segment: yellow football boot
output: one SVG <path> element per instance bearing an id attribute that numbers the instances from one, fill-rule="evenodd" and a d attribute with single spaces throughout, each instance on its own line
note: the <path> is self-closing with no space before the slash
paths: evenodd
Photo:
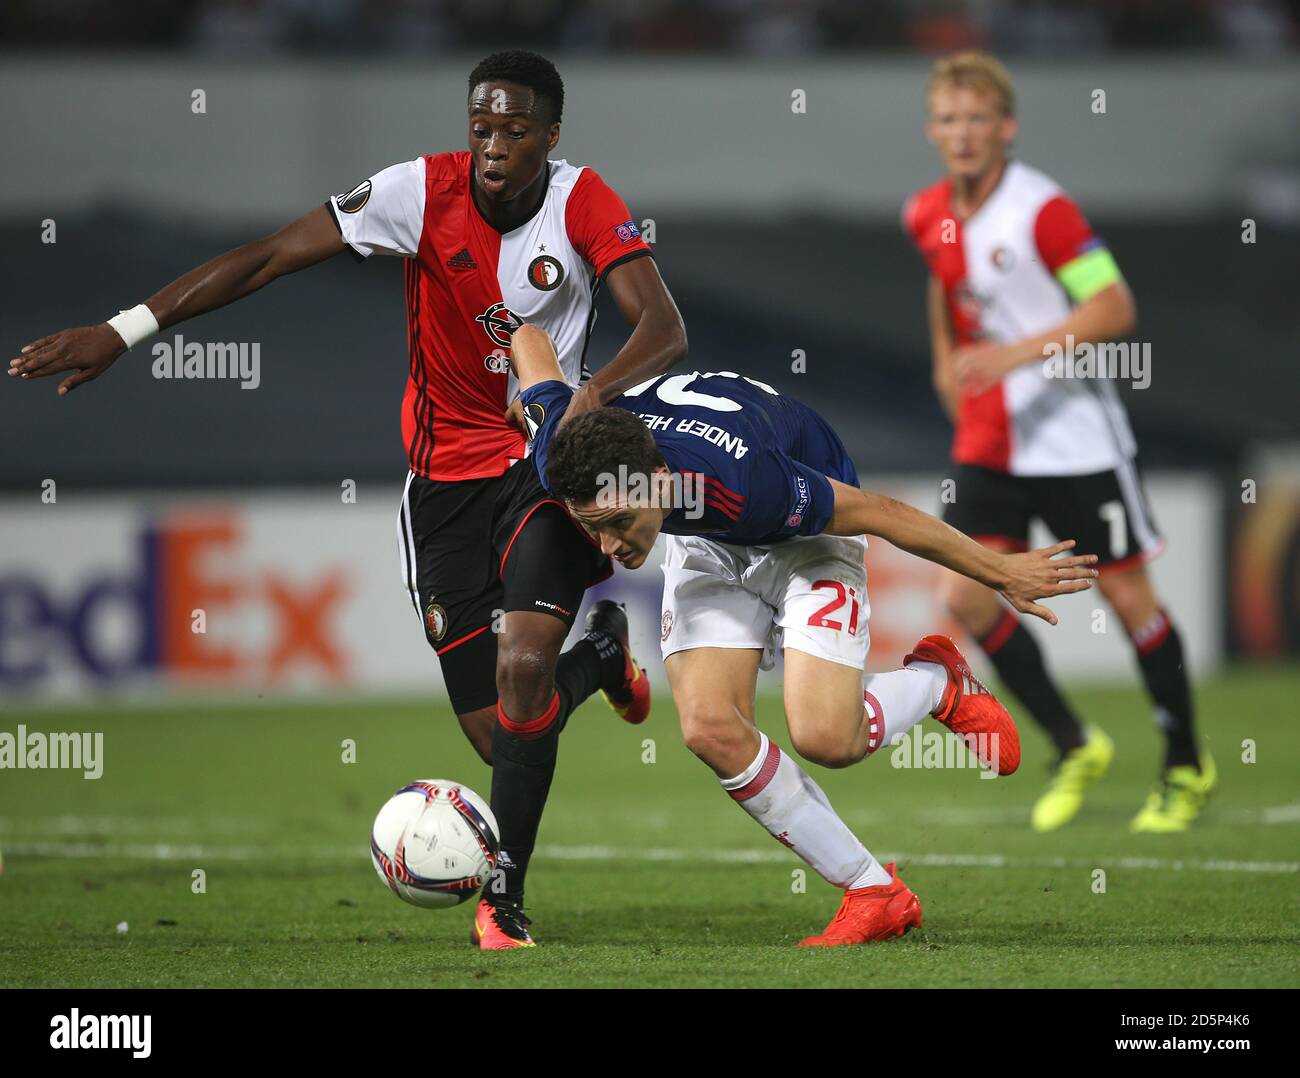
<path id="1" fill-rule="evenodd" d="M 1186 830 L 1199 814 L 1217 784 L 1217 770 L 1209 753 L 1202 750 L 1200 754 L 1201 769 L 1188 765 L 1170 768 L 1165 772 L 1160 788 L 1152 792 L 1143 807 L 1130 824 L 1130 831 L 1137 833 L 1172 833 Z"/>
<path id="2" fill-rule="evenodd" d="M 1087 739 L 1083 745 L 1068 752 L 1059 763 L 1047 788 L 1034 805 L 1031 815 L 1031 825 L 1036 832 L 1049 832 L 1062 827 L 1077 815 L 1083 803 L 1085 791 L 1105 773 L 1114 756 L 1114 742 L 1096 726 L 1090 726 L 1085 730 Z"/>

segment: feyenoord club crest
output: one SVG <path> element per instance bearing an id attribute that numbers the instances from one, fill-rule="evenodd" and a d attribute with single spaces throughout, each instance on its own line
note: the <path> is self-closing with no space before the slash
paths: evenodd
<path id="1" fill-rule="evenodd" d="M 491 340 L 499 346 L 509 348 L 513 332 L 524 323 L 502 303 L 493 303 L 484 313 L 476 317 L 476 321 L 480 323 Z"/>
<path id="2" fill-rule="evenodd" d="M 431 602 L 428 606 L 425 617 L 427 633 L 432 641 L 440 642 L 445 635 L 448 627 L 448 622 L 445 609 L 439 604 Z"/>
<path id="3" fill-rule="evenodd" d="M 540 255 L 533 259 L 528 268 L 527 275 L 530 284 L 535 288 L 542 291 L 550 291 L 556 289 L 563 283 L 565 275 L 563 266 L 557 259 L 549 255 Z"/>

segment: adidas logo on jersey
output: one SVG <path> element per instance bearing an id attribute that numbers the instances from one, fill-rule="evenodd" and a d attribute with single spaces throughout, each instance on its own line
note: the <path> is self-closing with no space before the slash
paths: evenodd
<path id="1" fill-rule="evenodd" d="M 463 247 L 462 249 L 446 261 L 446 265 L 451 268 L 458 269 L 474 269 L 478 268 L 476 263 L 467 248 Z"/>

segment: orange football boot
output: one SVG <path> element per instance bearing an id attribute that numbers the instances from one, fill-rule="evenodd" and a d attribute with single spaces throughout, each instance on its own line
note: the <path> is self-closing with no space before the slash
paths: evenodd
<path id="1" fill-rule="evenodd" d="M 898 878 L 894 861 L 884 866 L 892 878 L 890 883 L 845 891 L 839 910 L 823 933 L 803 939 L 799 947 L 821 947 L 853 945 L 901 937 L 912 928 L 920 928 L 922 921 L 922 908 L 916 895 Z"/>
<path id="2" fill-rule="evenodd" d="M 981 763 L 999 775 L 1010 775 L 1018 769 L 1021 754 L 1018 732 L 1010 714 L 998 700 L 973 674 L 965 658 L 951 639 L 941 635 L 930 635 L 921 639 L 904 661 L 905 666 L 915 662 L 927 662 L 943 666 L 948 672 L 948 683 L 939 706 L 931 715 L 959 735 Z"/>
<path id="3" fill-rule="evenodd" d="M 643 723 L 649 714 L 651 699 L 650 684 L 643 668 L 637 663 L 630 650 L 628 622 L 623 604 L 610 600 L 601 600 L 594 604 L 586 619 L 587 633 L 603 633 L 614 639 L 622 649 L 624 660 L 624 681 L 615 689 L 602 689 L 602 693 L 612 709 L 627 723 L 636 724 Z"/>
<path id="4" fill-rule="evenodd" d="M 471 930 L 470 943 L 484 950 L 503 950 L 537 946 L 528 932 L 530 922 L 520 908 L 507 904 L 495 905 L 485 900 L 479 900 Z"/>

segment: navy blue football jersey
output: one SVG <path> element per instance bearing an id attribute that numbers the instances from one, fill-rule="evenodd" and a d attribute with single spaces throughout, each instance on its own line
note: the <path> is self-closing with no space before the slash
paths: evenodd
<path id="1" fill-rule="evenodd" d="M 767 545 L 797 536 L 818 534 L 828 527 L 835 499 L 827 476 L 857 487 L 857 472 L 837 434 L 821 416 L 799 401 L 781 395 L 763 383 L 727 372 L 662 375 L 634 387 L 608 405 L 636 413 L 650 430 L 669 469 L 695 482 L 695 506 L 678 506 L 666 517 L 662 531 L 678 535 L 703 535 L 720 542 L 742 545 Z M 547 481 L 548 445 L 574 392 L 561 381 L 548 381 L 531 387 L 520 397 L 533 440 L 532 458 L 544 485 Z"/>

